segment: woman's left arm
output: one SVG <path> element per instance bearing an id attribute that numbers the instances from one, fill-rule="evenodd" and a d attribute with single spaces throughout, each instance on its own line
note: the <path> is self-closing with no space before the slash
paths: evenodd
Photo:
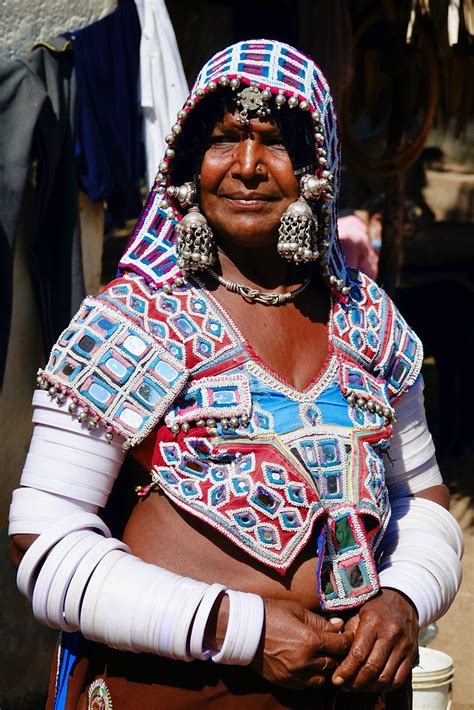
<path id="1" fill-rule="evenodd" d="M 456 522 L 449 513 L 449 491 L 443 483 L 436 460 L 431 436 L 427 427 L 423 403 L 423 384 L 420 377 L 411 390 L 400 398 L 396 406 L 397 420 L 386 468 L 386 479 L 392 505 L 392 516 L 386 536 L 392 542 L 387 544 L 380 568 L 381 591 L 378 595 L 364 604 L 356 615 L 347 622 L 346 628 L 356 633 L 349 653 L 333 674 L 333 683 L 345 690 L 367 692 L 392 690 L 402 685 L 408 676 L 417 656 L 417 641 L 419 628 L 445 613 L 453 599 L 461 578 L 459 559 L 462 553 L 462 536 Z M 429 556 L 434 547 L 443 554 L 449 555 L 456 570 L 447 584 L 438 584 L 436 560 Z M 423 559 L 420 564 L 420 551 Z"/>

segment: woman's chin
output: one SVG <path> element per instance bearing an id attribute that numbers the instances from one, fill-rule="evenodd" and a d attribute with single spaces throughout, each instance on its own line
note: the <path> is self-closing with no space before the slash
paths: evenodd
<path id="1" fill-rule="evenodd" d="M 259 230 L 258 228 L 250 228 L 246 229 L 241 225 L 239 225 L 239 232 L 233 231 L 227 232 L 222 242 L 232 246 L 237 246 L 242 249 L 263 249 L 273 247 L 276 249 L 276 245 L 278 237 L 277 230 L 269 233 L 266 231 Z"/>

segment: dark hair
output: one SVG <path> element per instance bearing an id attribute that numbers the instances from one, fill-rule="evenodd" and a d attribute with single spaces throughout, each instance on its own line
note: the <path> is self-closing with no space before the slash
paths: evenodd
<path id="1" fill-rule="evenodd" d="M 235 93 L 229 88 L 220 87 L 213 93 L 209 94 L 197 104 L 187 117 L 182 133 L 176 143 L 176 155 L 172 164 L 171 178 L 172 184 L 177 185 L 194 180 L 200 169 L 204 154 L 208 148 L 211 134 L 217 122 L 222 121 L 225 113 L 235 111 Z M 314 166 L 315 162 L 314 141 L 311 118 L 308 112 L 290 108 L 286 105 L 277 111 L 273 96 L 268 103 L 273 118 L 278 126 L 295 172 L 306 166 Z"/>

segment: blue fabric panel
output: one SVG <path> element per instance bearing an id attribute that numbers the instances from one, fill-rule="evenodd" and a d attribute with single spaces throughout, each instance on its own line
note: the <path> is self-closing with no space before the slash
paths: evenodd
<path id="1" fill-rule="evenodd" d="M 74 665 L 77 659 L 79 646 L 80 634 L 78 633 L 61 633 L 61 652 L 59 662 L 59 666 L 57 670 L 58 677 L 56 694 L 54 706 L 54 710 L 65 710 L 66 706 L 68 689 L 68 681 Z"/>

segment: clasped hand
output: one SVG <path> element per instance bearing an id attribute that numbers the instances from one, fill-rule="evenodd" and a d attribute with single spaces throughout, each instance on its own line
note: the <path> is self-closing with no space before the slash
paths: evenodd
<path id="1" fill-rule="evenodd" d="M 360 692 L 390 691 L 402 685 L 410 671 L 417 653 L 418 620 L 416 611 L 411 603 L 401 594 L 394 590 L 384 589 L 381 593 L 364 604 L 355 615 L 344 625 L 342 620 L 327 620 L 322 616 L 307 610 L 293 602 L 265 600 L 266 614 L 265 634 L 263 644 L 252 665 L 269 681 L 289 688 L 298 689 L 322 686 L 330 677 L 334 685 L 345 691 Z"/>

